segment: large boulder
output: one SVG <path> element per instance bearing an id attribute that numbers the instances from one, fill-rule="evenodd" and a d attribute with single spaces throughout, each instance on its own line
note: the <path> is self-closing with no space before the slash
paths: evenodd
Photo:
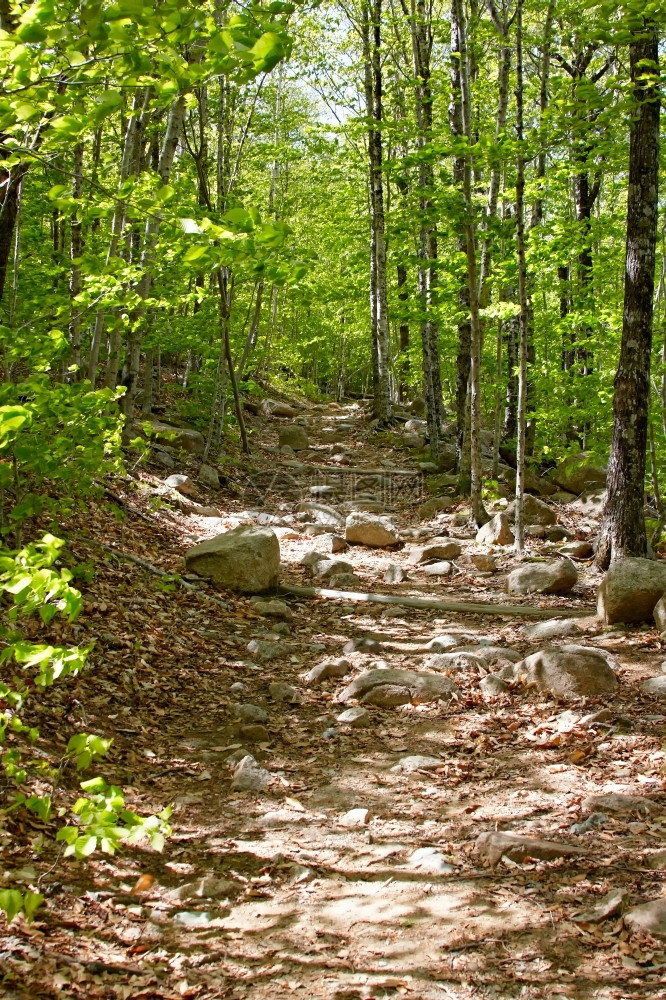
<path id="1" fill-rule="evenodd" d="M 597 612 L 606 624 L 621 622 L 628 623 L 652 620 L 655 607 L 666 590 L 666 562 L 632 557 L 619 560 L 612 564 L 598 589 Z"/>
<path id="2" fill-rule="evenodd" d="M 568 559 L 560 559 L 542 563 L 527 563 L 511 571 L 507 578 L 507 592 L 519 594 L 542 593 L 550 594 L 567 593 L 576 585 L 578 577 L 576 566 Z"/>
<path id="3" fill-rule="evenodd" d="M 205 447 L 204 436 L 194 428 L 178 427 L 159 422 L 151 422 L 151 438 L 160 443 L 166 444 L 195 455 L 202 455 Z"/>
<path id="4" fill-rule="evenodd" d="M 524 476 L 524 491 L 540 495 L 553 496 L 557 491 L 557 487 L 551 481 L 532 472 L 528 469 L 525 469 Z M 503 468 L 503 476 L 507 483 L 515 492 L 516 470 L 510 467 Z"/>
<path id="5" fill-rule="evenodd" d="M 557 514 L 547 504 L 530 494 L 524 494 L 523 499 L 523 523 L 527 525 L 538 525 L 546 527 L 555 524 L 557 520 Z M 507 516 L 511 524 L 515 522 L 515 501 L 509 505 L 506 511 Z"/>
<path id="6" fill-rule="evenodd" d="M 267 417 L 283 417 L 292 418 L 296 416 L 298 412 L 296 408 L 285 402 L 268 399 L 264 399 L 260 405 L 260 412 Z"/>
<path id="7" fill-rule="evenodd" d="M 546 648 L 529 656 L 513 666 L 513 677 L 535 685 L 540 690 L 549 692 L 558 698 L 565 699 L 584 697 L 594 697 L 612 692 L 617 688 L 618 681 L 605 656 L 600 651 L 587 647 L 575 645 L 564 645 L 557 648 Z"/>
<path id="8" fill-rule="evenodd" d="M 253 525 L 242 525 L 191 547 L 185 554 L 185 562 L 188 570 L 214 582 L 222 588 L 247 593 L 261 593 L 274 587 L 279 583 L 280 569 L 280 546 L 276 535 L 270 528 Z"/>
<path id="9" fill-rule="evenodd" d="M 606 469 L 590 461 L 590 457 L 584 453 L 568 457 L 562 461 L 551 475 L 552 481 L 566 491 L 578 495 L 585 492 L 596 492 L 606 487 Z"/>
<path id="10" fill-rule="evenodd" d="M 412 702 L 423 703 L 435 701 L 441 698 L 449 699 L 458 691 L 458 687 L 448 678 L 440 674 L 398 669 L 382 669 L 368 669 L 353 680 L 341 693 L 337 700 L 343 704 L 355 698 L 365 703 L 377 704 L 381 707 L 391 707 Z"/>
<path id="11" fill-rule="evenodd" d="M 292 448 L 295 452 L 307 450 L 309 446 L 307 434 L 305 428 L 298 424 L 290 424 L 279 428 L 278 435 L 280 449 L 287 446 Z"/>
<path id="12" fill-rule="evenodd" d="M 345 537 L 347 542 L 360 544 L 372 547 L 383 547 L 395 545 L 400 541 L 397 529 L 388 518 L 361 511 L 354 511 L 347 516 Z"/>
<path id="13" fill-rule="evenodd" d="M 508 518 L 505 513 L 497 513 L 493 518 L 480 528 L 476 535 L 476 542 L 481 545 L 511 545 L 515 540 L 513 533 L 510 527 Z"/>

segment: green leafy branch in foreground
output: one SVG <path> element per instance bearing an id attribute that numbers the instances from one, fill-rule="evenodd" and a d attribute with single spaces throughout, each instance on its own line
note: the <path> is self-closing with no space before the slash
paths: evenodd
<path id="1" fill-rule="evenodd" d="M 72 622 L 81 609 L 81 593 L 71 586 L 72 573 L 68 570 L 53 568 L 64 547 L 62 540 L 48 534 L 39 541 L 31 543 L 18 552 L 0 550 L 0 592 L 12 602 L 4 611 L 4 621 L 0 626 L 0 638 L 6 643 L 0 654 L 0 667 L 15 663 L 24 669 L 37 668 L 28 684 L 19 676 L 0 682 L 0 744 L 4 749 L 0 761 L 9 782 L 16 790 L 4 814 L 23 808 L 33 813 L 44 823 L 51 821 L 54 796 L 62 769 L 72 761 L 80 772 L 105 756 L 113 742 L 95 734 L 78 733 L 70 739 L 59 769 L 54 773 L 29 748 L 37 743 L 40 732 L 24 723 L 20 714 L 31 688 L 42 691 L 56 682 L 81 671 L 92 647 L 74 647 L 37 644 L 25 640 L 16 626 L 19 618 L 37 613 L 46 624 L 59 612 Z M 64 857 L 87 858 L 96 850 L 112 855 L 124 844 L 133 845 L 148 839 L 153 849 L 161 850 L 170 831 L 168 824 L 170 809 L 143 818 L 126 808 L 122 789 L 107 783 L 101 775 L 80 783 L 84 794 L 72 806 L 73 822 L 58 831 L 55 839 L 65 843 Z M 0 891 L 0 907 L 9 922 L 21 912 L 30 921 L 44 899 L 39 892 L 9 888 Z M 51 795 L 43 791 L 44 779 L 52 781 Z M 60 808 L 57 815 L 63 816 L 67 810 Z"/>

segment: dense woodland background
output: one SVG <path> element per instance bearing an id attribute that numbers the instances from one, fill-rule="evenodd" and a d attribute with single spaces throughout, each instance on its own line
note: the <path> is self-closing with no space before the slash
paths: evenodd
<path id="1" fill-rule="evenodd" d="M 659 131 L 657 41 L 664 17 L 658 2 L 585 3 L 562 0 L 451 0 L 364 0 L 315 4 L 261 3 L 36 0 L 22 5 L 0 0 L 0 179 L 0 338 L 3 371 L 0 416 L 3 589 L 14 602 L 2 657 L 38 667 L 41 686 L 81 668 L 86 650 L 30 645 L 16 629 L 21 613 L 75 615 L 80 605 L 69 571 L 54 567 L 63 543 L 37 533 L 101 487 L 100 475 L 121 469 L 124 445 L 146 433 L 140 422 L 165 414 L 204 432 L 207 458 L 222 463 L 253 447 L 242 417 L 244 402 L 257 406 L 270 384 L 311 399 L 371 398 L 378 435 L 391 425 L 396 407 L 428 415 L 429 460 L 456 474 L 478 525 L 484 522 L 483 498 L 494 496 L 500 461 L 540 471 L 579 451 L 596 464 L 608 462 L 613 428 L 612 398 L 623 327 L 630 134 L 647 106 Z M 659 484 L 666 470 L 666 215 L 658 215 L 652 357 L 642 362 L 636 404 L 649 410 L 648 481 L 639 469 L 640 529 L 645 484 L 654 528 L 663 520 Z M 102 785 L 91 787 L 90 823 L 107 823 L 112 842 L 121 821 L 160 840 L 164 816 L 147 827 Z M 35 894 L 0 897 L 5 910 L 36 906 Z M 489 470 L 481 461 L 481 432 L 492 432 L 494 455 Z M 96 846 L 76 828 L 67 844 L 82 855 Z M 88 762 L 106 748 L 83 742 L 70 749 Z M 3 685 L 4 700 L 17 707 L 23 693 Z M 50 806 L 34 795 L 27 806 L 47 817 Z M 454 448 L 441 441 L 443 425 L 454 425 Z M 2 729 L 22 725 L 9 711 Z"/>

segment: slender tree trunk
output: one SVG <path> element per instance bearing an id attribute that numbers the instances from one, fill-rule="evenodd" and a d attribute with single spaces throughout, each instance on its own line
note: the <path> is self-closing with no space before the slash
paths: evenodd
<path id="1" fill-rule="evenodd" d="M 80 261 L 83 249 L 82 230 L 82 225 L 77 208 L 71 219 L 70 248 L 71 267 L 69 287 L 71 304 L 71 317 L 69 325 L 70 357 L 71 364 L 75 366 L 77 370 L 71 377 L 78 381 L 81 362 L 81 340 L 80 307 L 75 300 L 81 289 L 81 270 Z M 83 157 L 84 151 L 82 142 L 75 145 L 73 160 L 73 174 L 72 195 L 77 201 L 81 199 L 83 186 Z"/>
<path id="2" fill-rule="evenodd" d="M 250 354 L 254 351 L 257 342 L 260 318 L 263 298 L 264 282 L 261 281 L 257 283 L 255 300 L 253 313 L 246 341 L 244 347 L 243 354 L 239 363 L 236 375 L 237 381 L 242 382 L 246 365 Z"/>
<path id="3" fill-rule="evenodd" d="M 522 552 L 524 545 L 524 533 L 523 506 L 526 448 L 527 365 L 528 357 L 528 313 L 524 213 L 525 170 L 523 144 L 524 134 L 523 87 L 523 43 L 522 0 L 517 0 L 516 17 L 516 128 L 517 150 L 516 181 L 516 245 L 517 255 L 519 314 L 518 391 L 515 500 L 515 547 L 517 552 Z"/>
<path id="4" fill-rule="evenodd" d="M 660 117 L 658 32 L 656 22 L 644 14 L 641 24 L 633 28 L 630 44 L 631 84 L 635 103 L 630 130 L 629 171 L 623 325 L 619 364 L 615 378 L 613 407 L 614 423 L 605 502 L 596 560 L 599 568 L 606 568 L 610 562 L 623 557 L 647 555 L 647 540 L 643 510 L 644 498 L 653 314 L 653 301 L 657 232 Z"/>
<path id="5" fill-rule="evenodd" d="M 401 309 L 398 333 L 398 347 L 399 353 L 398 374 L 399 378 L 398 387 L 398 396 L 401 401 L 407 398 L 408 390 L 408 382 L 410 370 L 409 348 L 410 344 L 410 328 L 407 316 L 407 305 L 409 298 L 407 283 L 407 267 L 403 264 L 397 264 L 397 280 L 398 298 L 401 304 Z"/>
<path id="6" fill-rule="evenodd" d="M 467 495 L 470 490 L 470 474 L 468 442 L 465 432 L 467 421 L 469 379 L 471 359 L 471 327 L 469 317 L 469 284 L 467 280 L 461 282 L 458 292 L 458 308 L 459 312 L 456 365 L 456 468 L 459 474 L 458 487 L 460 494 Z M 464 125 L 463 121 L 460 54 L 462 42 L 458 17 L 458 6 L 456 0 L 452 0 L 451 12 L 450 71 L 451 95 L 449 109 L 449 123 L 454 138 L 460 140 L 464 139 Z M 462 191 L 464 183 L 465 161 L 464 156 L 456 155 L 453 161 L 453 183 L 455 190 Z M 460 256 L 466 254 L 466 233 L 462 224 L 457 237 L 457 251 Z"/>

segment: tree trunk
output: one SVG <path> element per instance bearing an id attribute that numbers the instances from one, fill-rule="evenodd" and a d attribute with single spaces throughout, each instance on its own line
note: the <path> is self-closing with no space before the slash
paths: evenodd
<path id="1" fill-rule="evenodd" d="M 524 545 L 524 531 L 523 508 L 526 444 L 527 363 L 528 359 L 528 316 L 524 214 L 525 169 L 523 147 L 524 133 L 523 110 L 523 55 L 522 0 L 517 0 L 516 15 L 516 128 L 517 150 L 516 183 L 516 239 L 519 307 L 518 395 L 515 499 L 515 547 L 517 552 L 522 552 Z"/>
<path id="2" fill-rule="evenodd" d="M 70 246 L 70 254 L 71 266 L 69 287 L 71 306 L 71 316 L 69 326 L 70 356 L 70 363 L 77 368 L 72 374 L 72 379 L 78 381 L 80 375 L 79 371 L 81 362 L 81 341 L 80 308 L 75 299 L 81 289 L 81 271 L 80 262 L 83 248 L 82 231 L 82 225 L 77 208 L 71 219 Z M 84 151 L 82 142 L 75 145 L 73 160 L 73 174 L 72 195 L 77 201 L 82 198 L 83 180 L 83 157 Z"/>
<path id="3" fill-rule="evenodd" d="M 465 496 L 470 490 L 469 457 L 465 452 L 469 378 L 471 358 L 471 328 L 469 318 L 469 287 L 467 279 L 460 284 L 458 292 L 458 308 L 459 312 L 456 366 L 456 467 L 459 475 L 458 490 Z M 452 136 L 460 141 L 464 135 L 462 104 L 460 51 L 461 45 L 460 29 L 458 21 L 456 0 L 452 0 L 451 14 L 450 69 L 450 79 L 451 93 L 449 109 L 449 120 Z M 453 184 L 456 191 L 463 189 L 465 165 L 463 156 L 456 155 L 453 160 Z M 464 226 L 460 226 L 457 238 L 457 253 L 463 256 L 466 252 L 466 238 Z"/>
<path id="4" fill-rule="evenodd" d="M 660 112 L 657 22 L 644 15 L 641 25 L 633 28 L 630 44 L 631 83 L 635 102 L 630 129 L 629 170 L 623 324 L 619 363 L 615 379 L 613 407 L 614 423 L 605 502 L 596 560 L 599 568 L 607 568 L 611 561 L 628 556 L 646 557 L 647 540 L 643 510 L 644 497 L 653 313 L 653 299 L 657 234 Z"/>

